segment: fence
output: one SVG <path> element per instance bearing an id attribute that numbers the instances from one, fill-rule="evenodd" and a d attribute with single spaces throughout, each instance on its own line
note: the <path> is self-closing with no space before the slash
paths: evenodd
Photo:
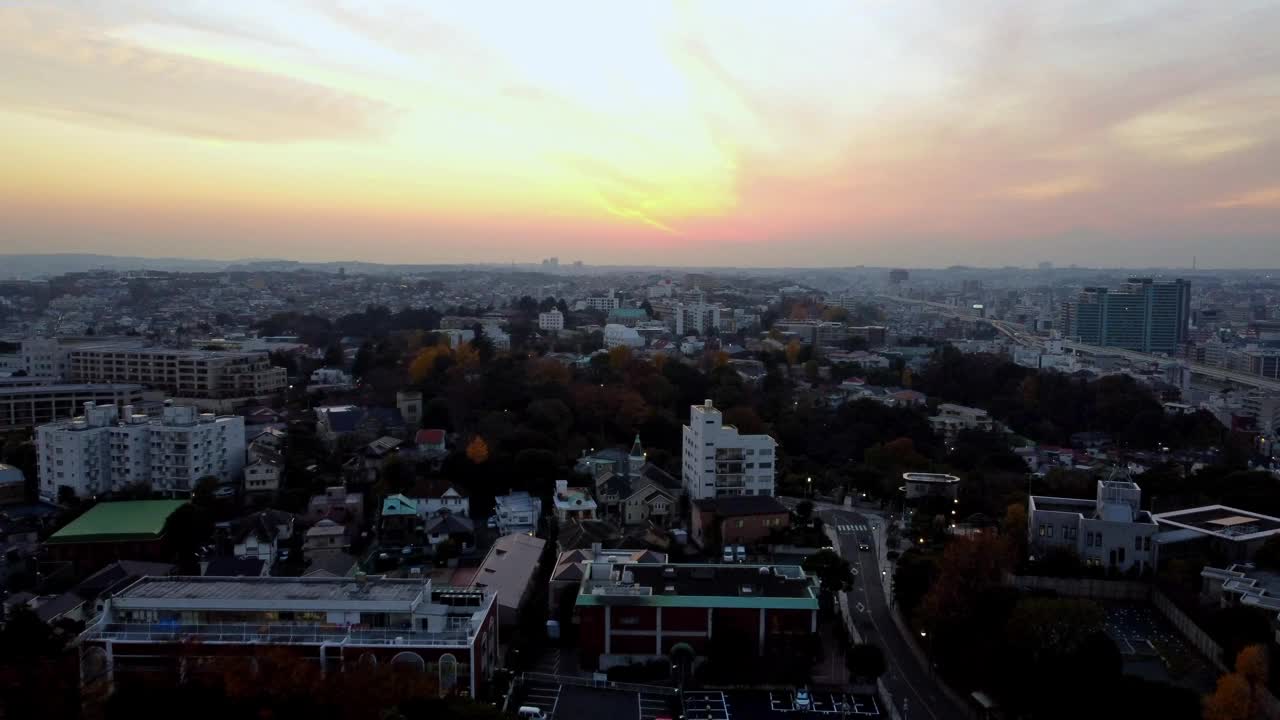
<path id="1" fill-rule="evenodd" d="M 1151 596 L 1152 603 L 1170 623 L 1174 625 L 1190 644 L 1211 661 L 1220 672 L 1226 672 L 1228 668 L 1224 662 L 1222 648 L 1188 616 L 1179 609 L 1176 605 L 1157 589 L 1152 591 Z"/>
<path id="2" fill-rule="evenodd" d="M 1098 599 L 1130 601 L 1146 601 L 1150 595 L 1151 587 L 1140 582 L 1086 578 L 1070 578 L 1039 576 L 1022 576 L 1006 574 L 1003 581 L 1006 585 L 1029 591 L 1051 592 L 1070 597 L 1084 597 Z"/>

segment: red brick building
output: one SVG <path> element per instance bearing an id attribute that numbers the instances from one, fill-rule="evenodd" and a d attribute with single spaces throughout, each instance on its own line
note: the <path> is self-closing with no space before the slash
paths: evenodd
<path id="1" fill-rule="evenodd" d="M 771 532 L 789 527 L 791 520 L 791 512 L 773 496 L 724 496 L 719 498 L 698 500 L 693 503 L 691 527 L 693 540 L 701 546 L 706 547 L 733 544 L 753 545 L 762 542 Z"/>
<path id="2" fill-rule="evenodd" d="M 582 662 L 605 668 L 669 655 L 673 644 L 688 643 L 698 655 L 706 655 L 715 636 L 722 633 L 749 638 L 757 654 L 763 654 L 773 641 L 792 636 L 809 637 L 816 631 L 819 598 L 817 582 L 797 566 L 589 563 L 576 601 Z"/>

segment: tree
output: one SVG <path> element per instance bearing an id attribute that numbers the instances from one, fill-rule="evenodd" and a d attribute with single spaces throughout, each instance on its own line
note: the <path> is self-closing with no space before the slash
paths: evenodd
<path id="1" fill-rule="evenodd" d="M 874 683 L 887 669 L 887 664 L 882 650 L 876 645 L 860 643 L 850 646 L 845 653 L 845 659 L 851 682 L 863 681 L 869 683 Z"/>
<path id="2" fill-rule="evenodd" d="M 324 358 L 324 362 L 327 367 L 341 368 L 345 366 L 345 354 L 343 349 L 340 344 L 335 343 L 329 346 L 326 350 Z"/>
<path id="3" fill-rule="evenodd" d="M 785 354 L 786 362 L 788 366 L 794 366 L 797 362 L 800 356 L 801 350 L 801 345 L 798 340 L 793 339 L 786 345 Z"/>
<path id="4" fill-rule="evenodd" d="M 795 510 L 797 518 L 800 522 L 807 525 L 813 513 L 814 505 L 810 500 L 803 500 L 797 504 Z"/>
<path id="5" fill-rule="evenodd" d="M 822 590 L 828 592 L 849 591 L 853 585 L 853 576 L 849 562 L 841 557 L 833 551 L 824 549 L 806 558 L 802 564 L 805 571 L 817 577 Z"/>
<path id="6" fill-rule="evenodd" d="M 1280 535 L 1272 535 L 1262 544 L 1254 558 L 1255 564 L 1260 568 L 1276 571 L 1280 571 Z"/>
<path id="7" fill-rule="evenodd" d="M 472 463 L 477 465 L 485 463 L 489 458 L 489 448 L 483 437 L 479 435 L 475 435 L 468 444 L 466 448 L 466 456 Z"/>
<path id="8" fill-rule="evenodd" d="M 1219 677 L 1215 691 L 1206 698 L 1204 705 L 1204 720 L 1255 720 L 1259 715 L 1249 683 L 1238 673 L 1228 673 Z"/>

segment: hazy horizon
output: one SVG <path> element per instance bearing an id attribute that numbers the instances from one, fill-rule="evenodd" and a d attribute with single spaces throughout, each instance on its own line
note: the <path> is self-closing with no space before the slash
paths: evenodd
<path id="1" fill-rule="evenodd" d="M 1009 3 L 807 3 L 802 14 L 778 3 L 419 3 L 402 0 L 352 6 L 327 0 L 188 4 L 144 0 L 0 6 L 0 151 L 0 254 L 87 253 L 123 256 L 418 264 L 527 263 L 551 256 L 598 266 L 723 267 L 923 266 L 1028 267 L 1040 262 L 1108 268 L 1280 266 L 1280 140 L 1280 3 L 1066 2 L 1048 8 Z"/>

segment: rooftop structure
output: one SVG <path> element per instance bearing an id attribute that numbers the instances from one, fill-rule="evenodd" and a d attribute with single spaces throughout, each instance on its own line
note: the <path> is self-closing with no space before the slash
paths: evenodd
<path id="1" fill-rule="evenodd" d="M 1280 531 L 1280 518 L 1273 517 L 1220 505 L 1212 505 L 1156 514 L 1154 519 L 1163 527 L 1178 528 L 1232 542 L 1244 542 L 1264 539 Z"/>
<path id="2" fill-rule="evenodd" d="M 1042 555 L 1056 548 L 1072 550 L 1088 565 L 1113 567 L 1123 571 L 1135 567 L 1140 571 L 1156 567 L 1156 550 L 1152 543 L 1159 529 L 1151 514 L 1140 509 L 1141 488 L 1117 470 L 1109 479 L 1098 482 L 1094 500 L 1040 496 L 1030 496 L 1028 511 L 1028 532 L 1030 553 Z"/>
<path id="3" fill-rule="evenodd" d="M 546 544 L 544 539 L 522 534 L 500 536 L 491 548 L 475 575 L 472 582 L 475 587 L 496 592 L 500 620 L 503 625 L 515 625 L 520 608 L 530 593 L 532 580 L 537 571 L 541 554 Z"/>
<path id="4" fill-rule="evenodd" d="M 118 542 L 138 540 L 153 540 L 162 536 L 169 517 L 186 503 L 178 500 L 138 500 L 99 503 L 50 537 L 46 544 L 101 542 Z"/>
<path id="5" fill-rule="evenodd" d="M 816 582 L 798 566 L 743 565 L 737 564 L 704 564 L 600 563 L 588 562 L 578 601 L 579 605 L 655 605 L 689 607 L 737 607 L 816 608 L 818 597 Z"/>
<path id="6" fill-rule="evenodd" d="M 903 474 L 905 493 L 908 500 L 926 497 L 936 497 L 955 498 L 957 494 L 960 478 L 954 475 L 935 473 L 908 472 Z"/>
<path id="7" fill-rule="evenodd" d="M 49 383 L 47 378 L 15 378 L 0 382 L 0 431 L 31 427 L 75 415 L 87 402 L 94 405 L 111 404 L 121 407 L 142 402 L 145 388 L 139 384 L 93 384 Z"/>

